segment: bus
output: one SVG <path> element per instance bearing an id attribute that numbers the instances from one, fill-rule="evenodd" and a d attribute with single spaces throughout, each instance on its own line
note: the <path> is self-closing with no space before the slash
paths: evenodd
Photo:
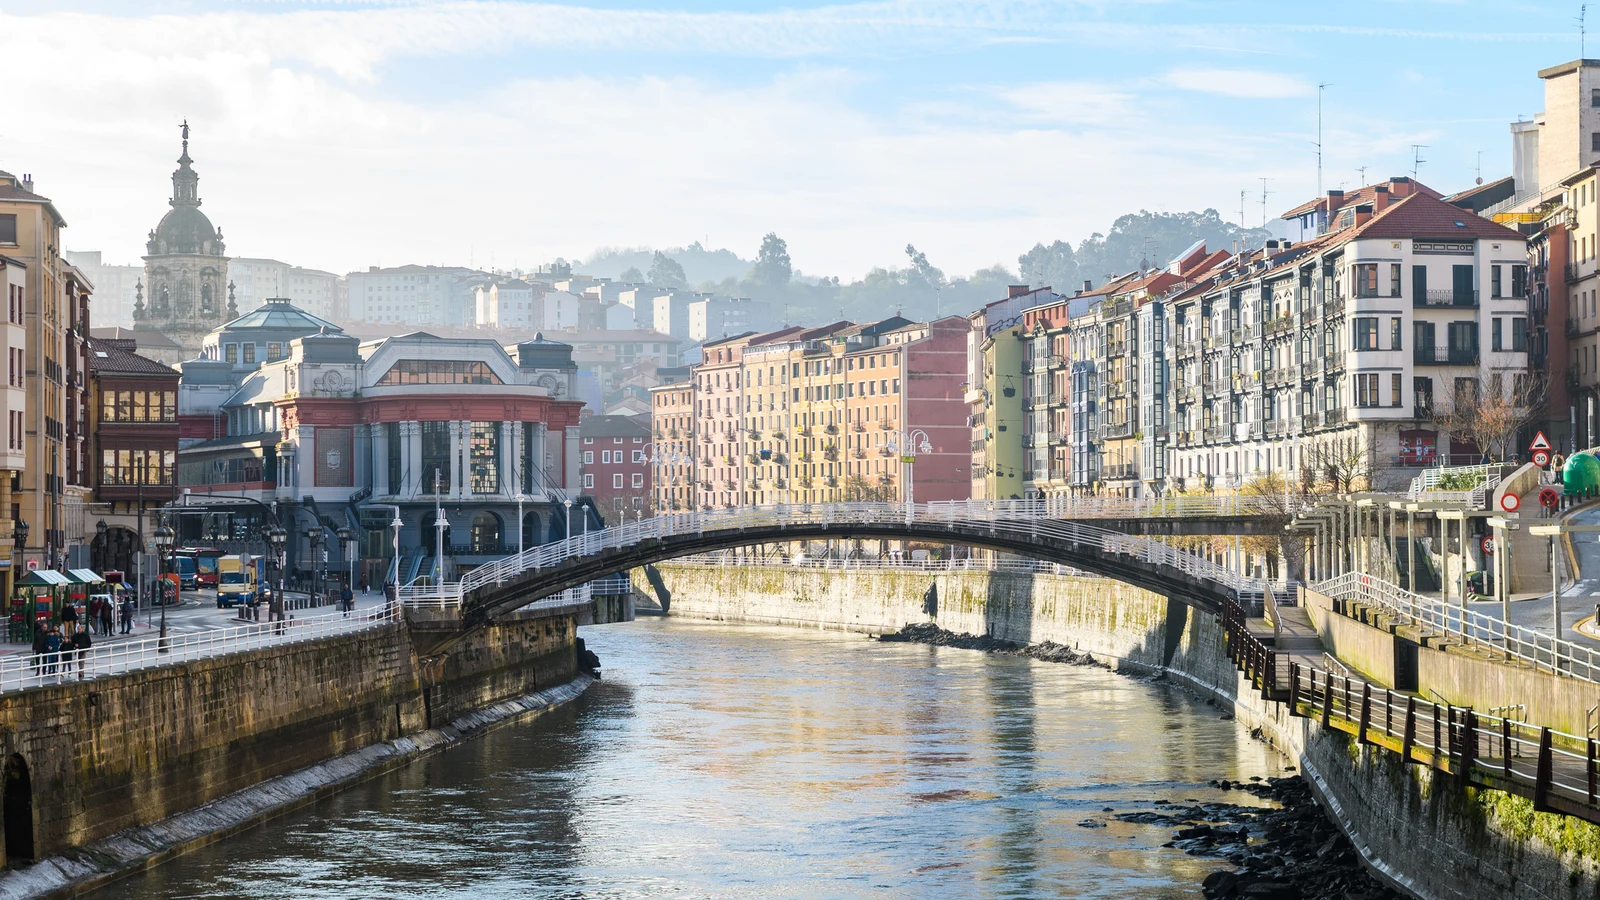
<path id="1" fill-rule="evenodd" d="M 201 587 L 215 588 L 219 583 L 218 560 L 226 554 L 220 549 L 204 547 L 180 547 L 175 552 L 178 572 L 186 589 L 195 589 Z"/>

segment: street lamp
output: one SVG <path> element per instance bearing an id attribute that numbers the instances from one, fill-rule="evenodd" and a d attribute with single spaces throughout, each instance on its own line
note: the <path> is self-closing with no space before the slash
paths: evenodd
<path id="1" fill-rule="evenodd" d="M 271 549 L 278 571 L 277 589 L 280 603 L 283 599 L 285 560 L 284 553 L 288 535 L 287 530 L 280 526 L 276 525 L 266 528 L 265 535 Z"/>
<path id="2" fill-rule="evenodd" d="M 440 506 L 436 506 L 436 517 L 434 525 L 436 532 L 435 581 L 435 586 L 442 592 L 443 579 L 444 539 L 445 532 L 450 528 L 447 516 Z"/>
<path id="3" fill-rule="evenodd" d="M 162 576 L 167 552 L 175 546 L 175 530 L 169 526 L 164 524 L 155 529 L 152 541 L 156 546 L 158 554 L 158 579 Z M 160 638 L 158 646 L 158 652 L 168 652 L 167 638 L 166 611 L 167 605 L 164 583 L 158 597 L 161 601 Z"/>
<path id="4" fill-rule="evenodd" d="M 904 467 L 903 477 L 906 509 L 905 522 L 908 526 L 912 524 L 914 513 L 914 464 L 917 454 L 931 454 L 933 448 L 926 432 L 919 429 L 908 431 L 899 430 L 890 432 L 885 445 L 887 449 L 900 455 L 900 460 Z"/>
<path id="5" fill-rule="evenodd" d="M 565 520 L 566 532 L 566 539 L 569 543 L 572 536 L 571 521 L 571 514 L 573 503 L 571 497 L 564 499 L 564 503 L 566 510 Z"/>
<path id="6" fill-rule="evenodd" d="M 353 591 L 354 581 L 356 539 L 354 531 L 346 526 L 337 530 L 336 534 L 347 557 L 349 571 L 349 575 L 346 587 Z"/>
<path id="7" fill-rule="evenodd" d="M 526 550 L 525 532 L 525 524 L 523 508 L 525 503 L 531 499 L 528 495 L 519 490 L 516 496 L 517 507 L 518 537 L 518 554 Z"/>
<path id="8" fill-rule="evenodd" d="M 99 568 L 102 572 L 109 566 L 106 566 L 106 536 L 108 532 L 108 526 L 104 519 L 99 519 L 96 524 L 96 528 L 97 542 L 100 548 L 99 555 Z"/>
<path id="9" fill-rule="evenodd" d="M 323 536 L 323 529 L 320 523 L 314 523 L 306 532 L 312 551 L 312 582 L 316 598 L 320 599 L 322 593 L 320 576 L 319 561 Z"/>

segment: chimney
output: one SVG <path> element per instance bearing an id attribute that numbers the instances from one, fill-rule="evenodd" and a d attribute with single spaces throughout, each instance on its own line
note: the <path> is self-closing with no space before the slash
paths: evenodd
<path id="1" fill-rule="evenodd" d="M 1085 279 L 1082 284 L 1082 289 L 1079 293 L 1084 293 L 1088 292 L 1092 290 L 1092 280 Z"/>
<path id="2" fill-rule="evenodd" d="M 1264 250 L 1264 256 L 1268 258 L 1276 255 L 1279 247 L 1279 242 L 1275 239 L 1269 239 L 1265 241 Z"/>
<path id="3" fill-rule="evenodd" d="M 29 193 L 33 193 L 34 190 L 33 181 L 31 174 L 24 174 L 22 178 L 21 189 Z"/>
<path id="4" fill-rule="evenodd" d="M 1374 187 L 1374 199 L 1373 204 L 1375 212 L 1381 212 L 1386 209 L 1389 204 L 1390 198 L 1389 186 L 1384 185 L 1378 185 Z"/>
<path id="5" fill-rule="evenodd" d="M 1373 205 L 1369 203 L 1357 205 L 1354 209 L 1354 226 L 1359 227 L 1371 219 L 1373 214 Z"/>
<path id="6" fill-rule="evenodd" d="M 1028 293 L 1030 289 L 1029 285 L 1008 285 L 1008 299 L 1017 297 L 1024 294 Z"/>
<path id="7" fill-rule="evenodd" d="M 1415 192 L 1415 183 L 1407 176 L 1396 176 L 1389 179 L 1389 188 L 1394 198 L 1403 198 L 1409 196 Z"/>

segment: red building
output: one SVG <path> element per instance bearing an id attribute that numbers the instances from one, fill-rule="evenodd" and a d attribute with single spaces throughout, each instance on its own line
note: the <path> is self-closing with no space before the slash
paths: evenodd
<path id="1" fill-rule="evenodd" d="M 177 496 L 174 475 L 179 439 L 179 427 L 176 412 L 180 374 L 176 370 L 135 353 L 133 340 L 89 338 L 88 366 L 92 381 L 90 446 L 88 450 L 89 476 L 97 500 L 105 505 L 106 532 L 97 533 L 91 545 L 92 567 L 131 572 L 135 553 L 143 549 L 146 535 L 158 524 L 144 512 L 171 502 Z"/>
<path id="2" fill-rule="evenodd" d="M 583 492 L 593 497 L 597 508 L 609 524 L 618 524 L 630 518 L 653 516 L 651 470 L 648 455 L 649 427 L 638 419 L 626 416 L 591 416 L 580 423 L 583 482 Z"/>

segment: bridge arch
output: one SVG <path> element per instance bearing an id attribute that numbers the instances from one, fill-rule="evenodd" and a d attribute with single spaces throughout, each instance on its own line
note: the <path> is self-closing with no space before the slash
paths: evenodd
<path id="1" fill-rule="evenodd" d="M 464 628 L 491 624 L 496 617 L 612 573 L 687 555 L 756 544 L 827 539 L 887 539 L 966 545 L 1014 553 L 1098 574 L 1167 596 L 1207 612 L 1220 612 L 1228 601 L 1262 590 L 1260 584 L 1210 562 L 1150 539 L 1060 519 L 1017 516 L 996 505 L 927 505 L 908 510 L 903 504 L 843 503 L 727 509 L 670 515 L 600 530 L 529 550 L 474 570 L 449 589 L 460 606 Z"/>

